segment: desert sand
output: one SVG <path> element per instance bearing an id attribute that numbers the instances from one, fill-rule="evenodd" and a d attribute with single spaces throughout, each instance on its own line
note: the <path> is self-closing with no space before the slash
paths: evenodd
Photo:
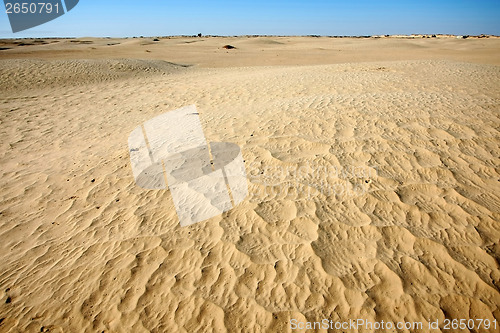
<path id="1" fill-rule="evenodd" d="M 14 40 L 0 41 L 0 222 L 0 332 L 292 332 L 291 322 L 367 320 L 373 322 L 422 322 L 424 329 L 380 329 L 389 332 L 498 332 L 499 328 L 445 330 L 444 319 L 500 320 L 500 38 L 431 38 L 220 37 L 166 38 Z M 249 195 L 243 202 L 224 214 L 187 227 L 180 227 L 169 190 L 144 190 L 134 183 L 126 140 L 135 127 L 160 114 L 191 104 L 196 105 L 208 141 L 235 143 L 241 148 L 248 176 Z M 352 330 L 317 329 L 310 332 L 356 332 Z M 439 328 L 428 329 L 429 323 L 438 320 Z M 376 331 L 362 326 L 358 332 Z"/>

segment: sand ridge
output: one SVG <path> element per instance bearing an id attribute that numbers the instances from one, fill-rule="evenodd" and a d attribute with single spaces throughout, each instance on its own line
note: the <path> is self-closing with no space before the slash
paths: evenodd
<path id="1" fill-rule="evenodd" d="M 107 59 L 114 58 L 162 60 L 179 64 L 189 64 L 204 67 L 229 67 L 294 65 L 314 65 L 340 63 L 383 61 L 428 60 L 449 60 L 500 65 L 498 37 L 458 39 L 454 36 L 440 36 L 436 38 L 400 38 L 393 37 L 349 38 L 313 37 L 283 37 L 278 36 L 264 37 L 257 36 L 235 37 L 178 37 L 152 37 L 120 39 L 116 38 L 100 38 L 82 37 L 75 39 L 0 40 L 0 59 L 22 59 L 26 58 L 47 59 Z M 226 45 L 231 45 L 236 48 L 229 50 L 222 48 Z"/>

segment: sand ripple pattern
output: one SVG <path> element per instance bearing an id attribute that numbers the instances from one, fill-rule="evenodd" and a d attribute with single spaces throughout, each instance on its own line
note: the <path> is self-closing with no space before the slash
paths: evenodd
<path id="1" fill-rule="evenodd" d="M 386 62 L 293 67 L 191 69 L 158 62 L 128 61 L 8 61 L 1 61 L 0 133 L 1 137 L 0 264 L 0 331 L 18 332 L 288 332 L 288 320 L 354 319 L 405 321 L 452 318 L 500 318 L 500 226 L 500 67 L 443 61 Z M 324 175 L 329 183 L 341 182 L 349 188 L 364 187 L 362 192 L 303 195 L 309 179 L 286 174 L 267 174 L 269 182 L 289 185 L 289 192 L 272 191 L 263 183 L 250 179 L 248 199 L 236 208 L 206 222 L 180 229 L 169 191 L 144 190 L 134 185 L 127 149 L 127 136 L 138 125 L 162 112 L 196 103 L 206 135 L 212 141 L 233 142 L 241 146 L 248 172 L 255 175 L 270 168 L 290 170 L 311 166 L 345 170 L 353 166 L 370 167 L 368 176 Z"/>

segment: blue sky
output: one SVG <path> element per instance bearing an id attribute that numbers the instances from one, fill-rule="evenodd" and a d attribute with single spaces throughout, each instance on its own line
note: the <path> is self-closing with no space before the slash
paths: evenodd
<path id="1" fill-rule="evenodd" d="M 404 0 L 390 1 L 330 1 L 320 0 L 298 1 L 262 0 L 244 1 L 177 1 L 81 0 L 76 7 L 65 15 L 47 23 L 19 33 L 12 34 L 4 5 L 0 5 L 0 37 L 71 37 L 94 36 L 105 37 L 183 35 L 190 35 L 199 33 L 217 35 L 266 34 L 274 35 L 358 35 L 432 33 L 467 34 L 472 35 L 484 33 L 500 35 L 500 0 L 408 1 Z"/>

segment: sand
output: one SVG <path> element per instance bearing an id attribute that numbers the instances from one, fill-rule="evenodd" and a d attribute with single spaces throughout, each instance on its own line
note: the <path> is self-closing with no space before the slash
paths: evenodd
<path id="1" fill-rule="evenodd" d="M 7 40 L 0 43 L 0 194 L 0 332 L 292 332 L 290 322 L 363 320 L 374 322 L 422 322 L 425 331 L 444 332 L 444 319 L 500 319 L 500 146 L 500 39 L 424 38 L 420 39 L 280 37 L 178 38 L 96 39 L 26 41 L 24 47 Z M 191 104 L 196 104 L 207 140 L 240 145 L 248 174 L 249 197 L 235 208 L 207 221 L 180 228 L 169 190 L 143 190 L 134 183 L 126 138 L 135 127 L 158 115 Z M 426 329 L 438 319 L 439 329 Z M 482 332 L 498 332 L 498 328 L 478 329 Z M 362 326 L 358 332 L 374 332 Z M 388 329 L 392 332 L 419 331 Z"/>

